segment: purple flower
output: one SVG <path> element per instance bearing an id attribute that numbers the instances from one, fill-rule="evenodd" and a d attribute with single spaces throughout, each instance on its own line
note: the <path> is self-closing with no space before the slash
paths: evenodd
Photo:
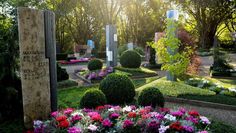
<path id="1" fill-rule="evenodd" d="M 94 111 L 92 109 L 84 108 L 83 111 L 87 113 L 90 112 Z"/>
<path id="2" fill-rule="evenodd" d="M 130 120 L 126 120 L 123 122 L 123 126 L 124 130 L 125 128 L 129 128 L 133 126 L 135 124 Z"/>
<path id="3" fill-rule="evenodd" d="M 194 132 L 194 128 L 191 126 L 183 126 L 184 130 L 191 133 Z"/>
<path id="4" fill-rule="evenodd" d="M 102 125 L 105 127 L 111 127 L 112 126 L 112 122 L 108 119 L 104 119 L 102 122 Z"/>
<path id="5" fill-rule="evenodd" d="M 169 130 L 169 126 L 165 126 L 161 125 L 159 129 L 159 133 L 165 133 L 168 128 Z"/>
<path id="6" fill-rule="evenodd" d="M 181 117 L 183 114 L 183 112 L 179 111 L 174 111 L 176 112 L 171 112 L 170 114 L 177 117 Z"/>
<path id="7" fill-rule="evenodd" d="M 77 127 L 71 127 L 67 130 L 68 132 L 69 133 L 81 133 L 81 129 Z"/>
<path id="8" fill-rule="evenodd" d="M 100 71 L 98 75 L 100 76 L 98 77 L 102 77 L 106 76 L 106 72 L 102 71 Z"/>
<path id="9" fill-rule="evenodd" d="M 108 73 L 112 73 L 113 72 L 113 68 L 112 67 L 108 67 L 107 70 Z"/>
<path id="10" fill-rule="evenodd" d="M 199 123 L 198 122 L 198 119 L 193 117 L 194 116 L 190 116 L 185 119 L 192 122 L 195 124 Z"/>
<path id="11" fill-rule="evenodd" d="M 117 119 L 120 115 L 116 113 L 113 113 L 109 115 L 110 119 Z"/>
<path id="12" fill-rule="evenodd" d="M 43 122 L 39 120 L 35 120 L 37 121 L 34 121 L 34 126 L 33 124 L 34 129 L 34 133 L 42 133 L 44 128 Z"/>
<path id="13" fill-rule="evenodd" d="M 156 121 L 155 120 L 151 121 L 148 125 L 148 131 L 151 132 L 157 132 L 160 125 L 161 124 Z"/>

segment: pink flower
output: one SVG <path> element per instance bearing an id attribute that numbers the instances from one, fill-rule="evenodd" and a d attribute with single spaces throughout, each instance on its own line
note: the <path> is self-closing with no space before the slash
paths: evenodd
<path id="1" fill-rule="evenodd" d="M 135 124 L 130 120 L 125 120 L 123 124 L 123 128 L 129 128 L 133 126 Z"/>
<path id="2" fill-rule="evenodd" d="M 75 109 L 69 108 L 68 108 L 64 110 L 64 114 L 67 115 L 71 114 L 74 110 Z"/>
<path id="3" fill-rule="evenodd" d="M 209 133 L 206 131 L 200 131 L 197 133 Z"/>
<path id="4" fill-rule="evenodd" d="M 69 133 L 81 133 L 81 129 L 77 127 L 71 127 L 67 130 L 68 132 Z"/>
<path id="5" fill-rule="evenodd" d="M 82 119 L 82 117 L 78 115 L 74 115 L 76 116 L 73 116 L 71 121 L 73 122 L 78 121 Z"/>
<path id="6" fill-rule="evenodd" d="M 106 119 L 102 121 L 102 125 L 105 127 L 109 127 L 108 128 L 112 126 L 112 122 L 108 119 Z"/>
<path id="7" fill-rule="evenodd" d="M 52 112 L 51 115 L 53 117 L 57 117 L 59 113 L 57 112 L 59 111 L 54 111 L 56 112 Z"/>
<path id="8" fill-rule="evenodd" d="M 191 126 L 183 126 L 184 130 L 190 133 L 194 132 L 194 128 Z"/>
<path id="9" fill-rule="evenodd" d="M 192 122 L 195 124 L 196 124 L 198 123 L 198 119 L 192 116 L 190 116 L 185 119 Z"/>

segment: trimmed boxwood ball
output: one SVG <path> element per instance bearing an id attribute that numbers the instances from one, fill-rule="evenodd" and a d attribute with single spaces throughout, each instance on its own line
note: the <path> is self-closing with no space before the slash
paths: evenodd
<path id="1" fill-rule="evenodd" d="M 80 103 L 80 107 L 83 108 L 96 108 L 96 107 L 101 105 L 105 105 L 107 100 L 106 99 L 105 95 L 104 94 L 101 90 L 97 89 L 89 89 L 91 90 L 87 90 L 82 97 Z"/>
<path id="2" fill-rule="evenodd" d="M 120 58 L 120 64 L 123 66 L 121 67 L 130 68 L 139 68 L 141 64 L 141 58 L 140 54 L 133 50 L 128 50 L 124 52 L 123 52 Z"/>
<path id="3" fill-rule="evenodd" d="M 101 60 L 97 59 L 93 59 L 89 61 L 88 64 L 88 69 L 91 71 L 95 70 L 99 70 L 102 69 L 103 63 L 102 64 Z"/>
<path id="4" fill-rule="evenodd" d="M 165 102 L 163 94 L 160 92 L 158 88 L 154 87 L 148 87 L 141 91 L 140 96 L 139 94 L 138 101 L 139 105 L 144 106 L 150 106 L 150 105 L 155 108 L 156 106 L 163 107 L 164 107 L 164 102 Z"/>
<path id="5" fill-rule="evenodd" d="M 106 95 L 107 101 L 110 104 L 120 104 L 129 103 L 133 101 L 135 94 L 135 87 L 132 81 L 128 76 L 121 74 L 112 73 L 107 76 L 106 77 L 106 78 L 101 81 L 99 89 Z"/>

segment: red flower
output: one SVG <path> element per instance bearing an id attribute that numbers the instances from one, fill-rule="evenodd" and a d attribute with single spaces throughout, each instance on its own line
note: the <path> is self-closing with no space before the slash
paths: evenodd
<path id="1" fill-rule="evenodd" d="M 97 105 L 96 110 L 102 110 L 106 107 L 102 106 L 98 106 Z"/>
<path id="2" fill-rule="evenodd" d="M 66 120 L 68 118 L 64 115 L 57 117 L 56 119 L 58 122 Z"/>
<path id="3" fill-rule="evenodd" d="M 172 123 L 170 126 L 170 128 L 176 130 L 176 131 L 180 131 L 184 129 L 181 125 L 181 123 L 179 122 L 174 122 L 176 123 Z"/>
<path id="4" fill-rule="evenodd" d="M 128 118 L 135 118 L 137 116 L 135 112 L 129 112 L 128 114 Z"/>
<path id="5" fill-rule="evenodd" d="M 97 121 L 102 121 L 102 116 L 101 118 L 100 114 L 96 114 L 98 115 L 93 115 L 91 118 L 92 120 Z"/>
<path id="6" fill-rule="evenodd" d="M 58 127 L 65 128 L 69 127 L 69 124 L 68 120 L 62 120 L 64 121 L 60 121 Z"/>
<path id="7" fill-rule="evenodd" d="M 200 115 L 197 111 L 193 110 L 191 111 L 189 111 L 188 114 L 192 116 L 196 116 L 196 117 Z"/>

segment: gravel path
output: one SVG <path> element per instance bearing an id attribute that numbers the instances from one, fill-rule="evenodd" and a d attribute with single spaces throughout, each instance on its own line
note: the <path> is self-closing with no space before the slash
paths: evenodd
<path id="1" fill-rule="evenodd" d="M 187 109 L 194 109 L 196 110 L 201 114 L 210 118 L 224 122 L 233 126 L 236 126 L 236 111 L 228 110 L 218 109 L 203 107 L 195 106 L 187 104 L 183 104 L 175 103 L 166 102 L 166 107 L 176 109 L 180 107 L 183 107 Z"/>

